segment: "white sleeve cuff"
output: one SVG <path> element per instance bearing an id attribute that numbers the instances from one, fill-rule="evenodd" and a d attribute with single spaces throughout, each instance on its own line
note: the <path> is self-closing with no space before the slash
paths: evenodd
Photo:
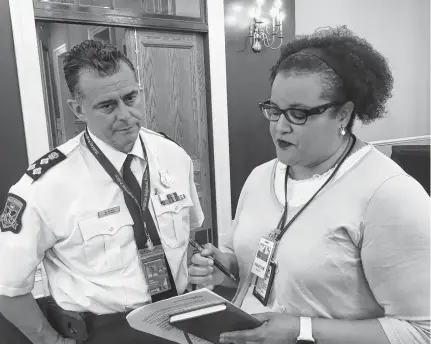
<path id="1" fill-rule="evenodd" d="M 30 285 L 26 287 L 20 288 L 7 287 L 7 286 L 0 285 L 0 295 L 2 295 L 10 297 L 20 296 L 28 294 L 33 290 L 33 285 Z"/>

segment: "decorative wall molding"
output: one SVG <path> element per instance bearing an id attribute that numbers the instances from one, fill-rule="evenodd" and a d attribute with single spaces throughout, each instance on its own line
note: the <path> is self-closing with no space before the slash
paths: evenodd
<path id="1" fill-rule="evenodd" d="M 23 118 L 28 160 L 30 164 L 44 154 L 49 151 L 49 140 L 47 124 L 45 113 L 45 107 L 39 58 L 36 29 L 32 0 L 9 0 L 9 4 L 15 52 Z"/>
<path id="2" fill-rule="evenodd" d="M 224 17 L 224 4 L 223 0 L 211 0 L 207 2 L 208 26 L 209 58 L 209 66 L 211 97 L 212 129 L 213 143 L 214 171 L 216 202 L 217 229 L 219 238 L 230 228 L 232 220 L 231 201 L 230 165 L 229 146 L 228 119 L 227 92 L 226 63 Z"/>
<path id="3" fill-rule="evenodd" d="M 374 145 L 375 146 L 384 146 L 391 145 L 408 143 L 415 142 L 427 141 L 431 140 L 431 135 L 424 135 L 422 136 L 415 136 L 411 137 L 399 138 L 383 140 L 373 141 L 369 142 L 369 143 Z"/>

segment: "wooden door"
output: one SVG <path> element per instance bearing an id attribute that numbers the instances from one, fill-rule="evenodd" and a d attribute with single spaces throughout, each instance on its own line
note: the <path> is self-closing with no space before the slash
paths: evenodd
<path id="1" fill-rule="evenodd" d="M 152 130 L 166 133 L 184 148 L 193 160 L 195 182 L 205 218 L 202 228 L 206 230 L 212 228 L 208 133 L 208 129 L 206 105 L 206 96 L 203 39 L 201 35 L 192 33 L 178 33 L 162 31 L 137 30 L 135 35 L 135 30 L 127 30 L 126 35 L 128 56 L 139 70 L 139 78 L 144 100 L 144 126 Z M 213 242 L 213 232 L 208 239 Z"/>

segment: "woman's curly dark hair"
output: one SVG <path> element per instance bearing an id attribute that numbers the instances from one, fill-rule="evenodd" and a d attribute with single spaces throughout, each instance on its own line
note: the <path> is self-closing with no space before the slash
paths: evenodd
<path id="1" fill-rule="evenodd" d="M 388 99 L 392 96 L 393 78 L 386 59 L 365 40 L 357 36 L 345 26 L 319 29 L 310 35 L 300 36 L 287 44 L 282 48 L 280 57 L 271 70 L 270 80 L 272 84 L 277 74 L 281 72 L 314 72 L 321 73 L 324 77 L 325 83 L 329 88 L 324 96 L 343 101 L 351 101 L 355 104 L 352 117 L 346 129 L 351 131 L 355 117 L 367 124 L 386 115 L 385 105 Z M 319 48 L 343 67 L 344 72 L 342 78 L 319 58 L 313 55 L 297 53 L 306 48 Z"/>

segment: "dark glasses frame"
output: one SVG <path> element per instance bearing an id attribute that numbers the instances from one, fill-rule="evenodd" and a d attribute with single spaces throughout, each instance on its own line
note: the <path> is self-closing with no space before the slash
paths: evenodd
<path id="1" fill-rule="evenodd" d="M 281 115 L 283 114 L 287 121 L 293 124 L 300 125 L 304 125 L 307 121 L 308 117 L 315 115 L 319 115 L 324 113 L 328 109 L 333 106 L 342 105 L 343 103 L 336 101 L 329 102 L 309 109 L 302 109 L 294 108 L 280 109 L 277 105 L 273 103 L 269 100 L 258 103 L 260 109 L 265 118 L 271 121 L 278 121 Z M 272 116 L 268 114 L 267 110 L 275 110 L 279 115 Z M 299 117 L 292 114 L 293 111 L 302 113 L 304 116 Z"/>

